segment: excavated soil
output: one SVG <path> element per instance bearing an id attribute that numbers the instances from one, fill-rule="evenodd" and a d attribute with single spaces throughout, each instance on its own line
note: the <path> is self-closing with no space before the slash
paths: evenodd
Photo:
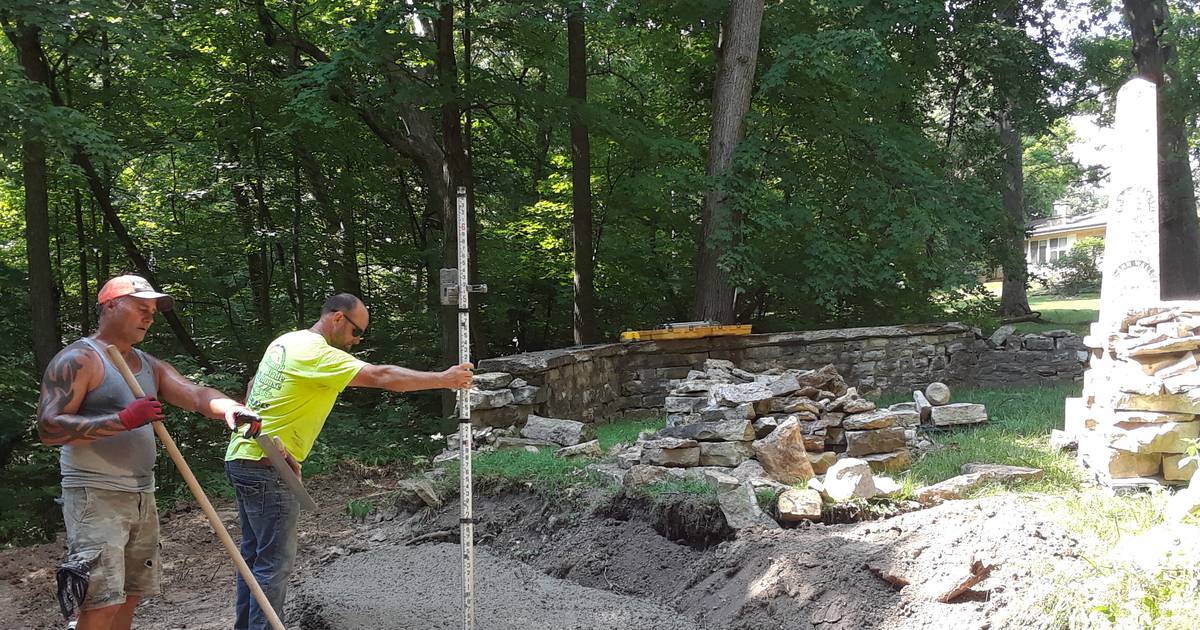
<path id="1" fill-rule="evenodd" d="M 1002 496 L 953 503 L 877 521 L 839 525 L 809 525 L 781 530 L 730 532 L 714 506 L 683 500 L 655 504 L 619 496 L 560 497 L 550 502 L 526 492 L 476 498 L 476 623 L 479 628 L 526 630 L 582 628 L 742 629 L 981 628 L 1028 627 L 1027 612 L 1016 605 L 1045 587 L 1035 574 L 1046 563 L 1083 562 L 1074 555 L 1078 543 L 1042 513 L 1048 499 Z M 299 566 L 293 578 L 286 617 L 289 627 L 307 630 L 461 628 L 457 505 L 420 510 L 387 504 L 397 480 L 380 471 L 343 471 L 315 480 L 310 486 L 322 510 L 302 516 Z M 163 515 L 165 595 L 140 607 L 135 628 L 216 630 L 230 627 L 232 572 L 197 509 Z M 61 542 L 0 552 L 0 628 L 63 628 L 53 595 L 53 569 L 62 554 Z M 377 509 L 365 523 L 356 523 L 343 513 L 350 499 L 373 502 Z M 980 582 L 957 590 L 973 564 Z M 231 505 L 224 501 L 218 508 L 233 522 Z M 962 591 L 945 604 L 936 600 L 954 590 Z"/>

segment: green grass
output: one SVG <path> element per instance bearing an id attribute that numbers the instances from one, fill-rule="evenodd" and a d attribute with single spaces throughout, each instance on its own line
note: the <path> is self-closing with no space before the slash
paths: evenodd
<path id="1" fill-rule="evenodd" d="M 598 476 L 585 470 L 586 465 L 595 460 L 583 457 L 565 458 L 555 457 L 552 449 L 541 449 L 535 454 L 522 449 L 510 448 L 494 451 L 477 453 L 472 456 L 472 471 L 477 486 L 481 488 L 505 489 L 520 486 L 544 494 L 555 494 L 575 485 L 598 486 L 602 483 Z M 450 472 L 443 478 L 457 481 L 460 464 L 457 460 L 442 464 Z"/>
<path id="2" fill-rule="evenodd" d="M 1089 334 L 1089 324 L 1097 319 L 1099 303 L 1099 293 L 1085 293 L 1074 296 L 1040 295 L 1031 293 L 1029 297 L 1030 308 L 1042 314 L 1043 322 L 1021 322 L 1013 324 L 1017 333 L 1040 333 L 1051 330 L 1066 329 L 1081 335 Z M 1001 292 L 1001 281 L 984 283 L 985 287 L 999 299 Z"/>
<path id="3" fill-rule="evenodd" d="M 715 488 L 703 482 L 696 480 L 676 480 L 653 484 L 648 484 L 636 489 L 637 492 L 652 499 L 663 499 L 673 495 L 689 495 L 715 498 L 718 494 Z"/>
<path id="4" fill-rule="evenodd" d="M 665 418 L 659 417 L 648 417 L 643 419 L 634 419 L 600 424 L 596 426 L 595 431 L 601 447 L 606 453 L 615 445 L 621 443 L 633 443 L 642 431 L 656 431 L 662 429 L 665 425 Z"/>
<path id="5" fill-rule="evenodd" d="M 1019 333 L 1038 333 L 1058 329 L 1067 329 L 1081 335 L 1088 334 L 1091 323 L 1097 320 L 1099 304 L 1099 294 L 1092 293 L 1069 297 L 1053 296 L 1032 296 L 1029 301 L 1031 309 L 1041 313 L 1043 322 L 1021 322 L 1013 325 Z"/>
<path id="6" fill-rule="evenodd" d="M 1062 427 L 1064 398 L 1078 394 L 1078 386 L 1065 386 L 1055 388 L 1032 388 L 959 391 L 954 393 L 953 401 L 982 403 L 988 408 L 989 420 L 985 425 L 932 434 L 931 438 L 940 448 L 924 455 L 906 472 L 899 476 L 898 481 L 907 489 L 938 482 L 958 475 L 963 464 L 974 462 L 1003 464 L 1039 468 L 1045 472 L 1042 480 L 1023 482 L 1022 490 L 1044 492 L 1068 491 L 1078 489 L 1081 474 L 1070 456 L 1049 447 L 1048 438 L 1051 429 Z M 904 395 L 896 394 L 882 397 L 876 402 L 881 406 L 912 399 Z M 997 491 L 995 487 L 981 489 L 984 493 Z"/>

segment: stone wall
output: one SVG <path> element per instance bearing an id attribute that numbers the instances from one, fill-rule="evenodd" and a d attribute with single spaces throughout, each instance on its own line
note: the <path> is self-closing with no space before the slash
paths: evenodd
<path id="1" fill-rule="evenodd" d="M 615 343 L 588 347 L 557 349 L 482 360 L 478 371 L 512 374 L 526 388 L 524 400 L 472 412 L 477 425 L 506 426 L 521 422 L 528 413 L 590 422 L 619 417 L 660 413 L 673 383 L 702 368 L 707 359 L 728 359 L 744 370 L 813 369 L 832 364 L 848 383 L 865 393 L 908 392 L 937 380 L 958 387 L 992 387 L 1042 385 L 1080 380 L 1089 354 L 1079 338 L 1066 330 L 1037 335 L 1016 335 L 1005 329 L 986 339 L 976 329 L 959 323 L 947 323 L 808 331 L 684 340 Z M 509 400 L 485 395 L 480 400 Z"/>

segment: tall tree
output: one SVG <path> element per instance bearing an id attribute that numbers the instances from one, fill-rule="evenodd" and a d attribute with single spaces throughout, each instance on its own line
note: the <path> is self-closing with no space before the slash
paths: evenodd
<path id="1" fill-rule="evenodd" d="M 478 226 L 476 218 L 473 171 L 463 126 L 463 109 L 455 48 L 455 17 L 454 2 L 445 0 L 440 5 L 434 31 L 437 47 L 436 64 L 439 84 L 445 94 L 441 109 L 441 132 L 451 191 L 457 191 L 459 187 L 465 188 L 466 196 L 468 232 L 468 283 L 480 284 L 478 268 Z M 452 213 L 443 218 L 443 266 L 457 267 L 457 209 L 454 205 Z M 477 360 L 485 356 L 486 341 L 479 320 L 479 295 L 470 300 L 469 324 L 471 335 L 472 355 Z M 466 44 L 469 30 L 464 26 L 464 55 L 470 54 Z M 442 307 L 453 313 L 456 307 Z M 465 63 L 470 64 L 468 56 Z"/>
<path id="2" fill-rule="evenodd" d="M 80 326 L 81 334 L 89 334 L 91 326 L 90 316 L 92 309 L 89 286 L 88 259 L 88 240 L 83 218 L 82 197 L 80 190 L 76 187 L 73 191 L 73 200 L 74 216 L 78 249 L 78 270 L 80 309 Z"/>
<path id="3" fill-rule="evenodd" d="M 1124 0 L 1124 13 L 1132 34 L 1132 51 L 1138 75 L 1157 85 L 1159 193 L 1159 223 L 1161 291 L 1163 299 L 1200 299 L 1200 227 L 1198 223 L 1194 183 L 1189 162 L 1186 127 L 1187 103 L 1178 86 L 1181 79 L 1173 62 L 1174 46 L 1162 38 L 1170 24 L 1169 8 L 1166 0 Z"/>
<path id="4" fill-rule="evenodd" d="M 999 115 L 998 127 L 1003 156 L 1002 202 L 1008 222 L 1002 234 L 1006 242 L 1000 310 L 1001 317 L 1014 317 L 1027 315 L 1031 312 L 1027 295 L 1027 263 L 1025 253 L 1025 225 L 1026 219 L 1024 189 L 1023 154 L 1021 138 L 1015 118 L 1015 105 L 1010 97 Z"/>
<path id="5" fill-rule="evenodd" d="M 568 97 L 571 101 L 570 132 L 572 175 L 572 228 L 574 309 L 573 314 L 573 336 L 576 344 L 589 344 L 598 342 L 595 309 L 593 230 L 593 218 L 589 130 L 583 117 L 587 99 L 587 55 L 585 33 L 584 8 L 581 2 L 570 5 L 567 11 L 568 77 Z"/>
<path id="6" fill-rule="evenodd" d="M 49 248 L 49 212 L 47 150 L 46 140 L 41 131 L 28 124 L 23 131 L 22 148 L 22 177 L 24 189 L 25 238 L 27 254 L 34 366 L 40 375 L 61 347 L 58 331 L 58 306 Z M 6 13 L 0 13 L 5 33 L 16 49 L 18 60 L 28 81 L 46 87 L 50 82 L 50 69 L 40 44 L 40 27 L 17 19 L 12 22 Z"/>
<path id="7" fill-rule="evenodd" d="M 1026 214 L 1024 188 L 1023 151 L 1018 116 L 1018 105 L 1012 89 L 1002 87 L 1003 99 L 998 116 L 998 132 L 1002 153 L 1002 167 L 1001 196 L 1007 222 L 1002 232 L 1006 244 L 1004 248 L 1002 289 L 999 309 L 1001 317 L 1016 317 L 1028 315 L 1031 311 L 1028 303 L 1027 290 L 1028 271 L 1025 250 L 1025 234 Z M 1000 11 L 1001 22 L 1008 29 L 1019 29 L 1018 16 L 1019 4 L 1014 1 Z"/>
<path id="8" fill-rule="evenodd" d="M 722 263 L 722 254 L 737 243 L 742 216 L 727 205 L 728 196 L 719 180 L 729 172 L 734 151 L 745 132 L 745 117 L 749 109 L 758 51 L 764 4 L 763 0 L 731 0 L 722 24 L 717 51 L 718 66 L 712 99 L 712 124 L 709 142 L 706 175 L 715 185 L 704 193 L 700 239 L 698 243 L 695 294 L 692 312 L 696 319 L 732 323 L 734 319 L 736 295 L 729 271 Z"/>

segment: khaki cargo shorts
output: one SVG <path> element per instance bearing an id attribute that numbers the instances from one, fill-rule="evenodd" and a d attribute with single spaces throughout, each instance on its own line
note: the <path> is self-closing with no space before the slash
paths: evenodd
<path id="1" fill-rule="evenodd" d="M 78 560 L 90 565 L 89 585 L 82 609 L 88 610 L 126 603 L 127 596 L 150 597 L 160 594 L 161 572 L 158 517 L 153 492 L 126 492 L 89 488 L 63 488 L 63 510 L 67 536 L 68 560 Z"/>

